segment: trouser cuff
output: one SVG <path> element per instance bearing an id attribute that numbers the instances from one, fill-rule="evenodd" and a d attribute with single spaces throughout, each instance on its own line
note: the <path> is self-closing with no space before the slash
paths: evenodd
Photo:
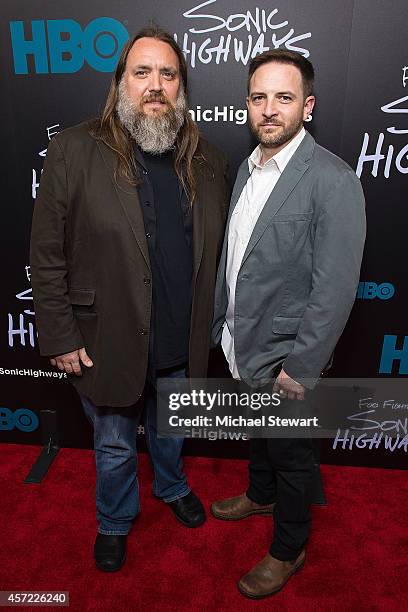
<path id="1" fill-rule="evenodd" d="M 120 536 L 124 535 L 128 535 L 129 531 L 120 531 L 116 530 L 99 528 L 98 531 L 100 534 L 107 535 L 120 535 Z"/>
<path id="2" fill-rule="evenodd" d="M 298 557 L 302 551 L 304 549 L 305 545 L 299 547 L 299 549 L 295 550 L 284 547 L 273 542 L 269 550 L 269 554 L 275 558 L 281 561 L 295 561 Z"/>
<path id="3" fill-rule="evenodd" d="M 262 505 L 268 505 L 273 503 L 277 500 L 273 497 L 274 498 L 266 498 L 260 494 L 257 490 L 250 486 L 246 492 L 247 497 L 252 501 L 255 503 Z"/>

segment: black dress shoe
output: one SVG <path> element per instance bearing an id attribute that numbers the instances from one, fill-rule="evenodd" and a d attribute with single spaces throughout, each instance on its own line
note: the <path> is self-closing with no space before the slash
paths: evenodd
<path id="1" fill-rule="evenodd" d="M 126 556 L 126 549 L 127 535 L 107 535 L 98 533 L 95 541 L 94 550 L 94 556 L 97 568 L 106 572 L 113 572 L 119 570 L 124 564 Z"/>
<path id="2" fill-rule="evenodd" d="M 200 526 L 205 522 L 206 518 L 205 510 L 199 498 L 191 491 L 188 495 L 174 501 L 168 503 L 176 518 L 185 526 L 193 528 Z"/>

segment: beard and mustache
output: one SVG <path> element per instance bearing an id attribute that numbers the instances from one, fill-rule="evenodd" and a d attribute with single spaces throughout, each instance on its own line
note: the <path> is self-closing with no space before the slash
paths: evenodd
<path id="1" fill-rule="evenodd" d="M 279 122 L 271 122 L 273 125 L 282 127 L 282 130 L 277 131 L 273 130 L 270 131 L 261 129 L 263 124 L 257 124 L 251 121 L 250 122 L 250 126 L 253 134 L 260 144 L 266 148 L 275 148 L 283 145 L 289 142 L 299 131 L 303 125 L 303 115 L 299 115 L 299 117 L 295 118 L 290 122 L 285 125 Z"/>
<path id="2" fill-rule="evenodd" d="M 118 90 L 118 99 L 116 110 L 120 121 L 143 151 L 156 155 L 161 154 L 173 148 L 179 131 L 184 123 L 187 111 L 187 100 L 182 84 L 174 106 L 163 93 L 152 93 L 142 98 L 137 105 L 126 92 L 126 86 L 122 78 Z M 148 114 L 143 111 L 143 105 L 147 102 L 160 102 L 167 105 L 167 109 L 156 114 Z"/>

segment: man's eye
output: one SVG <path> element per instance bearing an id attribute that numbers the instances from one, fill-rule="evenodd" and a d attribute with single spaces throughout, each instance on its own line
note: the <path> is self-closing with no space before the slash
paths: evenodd
<path id="1" fill-rule="evenodd" d="M 135 76 L 139 76 L 141 77 L 146 76 L 147 72 L 146 70 L 138 70 L 134 72 Z"/>
<path id="2" fill-rule="evenodd" d="M 252 102 L 257 103 L 258 103 L 264 98 L 261 96 L 255 96 L 252 98 Z"/>
<path id="3" fill-rule="evenodd" d="M 289 102 L 293 99 L 290 96 L 282 95 L 281 94 L 280 99 L 281 101 L 285 102 Z"/>
<path id="4" fill-rule="evenodd" d="M 167 79 L 173 79 L 175 77 L 175 73 L 171 71 L 165 71 L 164 73 L 163 71 L 163 76 Z"/>

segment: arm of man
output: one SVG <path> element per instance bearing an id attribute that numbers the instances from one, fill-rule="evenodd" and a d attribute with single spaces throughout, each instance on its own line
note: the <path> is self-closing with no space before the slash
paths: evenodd
<path id="1" fill-rule="evenodd" d="M 241 164 L 238 170 L 232 191 L 230 185 L 229 166 L 226 166 L 224 174 L 227 188 L 228 197 L 226 211 L 226 224 L 223 242 L 217 271 L 215 292 L 214 313 L 212 325 L 211 342 L 213 347 L 218 346 L 221 341 L 223 326 L 225 322 L 226 312 L 228 304 L 228 300 L 225 273 L 226 275 L 226 262 L 228 246 L 228 223 L 231 213 L 231 208 L 232 202 L 237 201 L 239 196 L 238 191 L 245 184 L 240 177 L 248 166 L 247 158 Z"/>
<path id="2" fill-rule="evenodd" d="M 84 342 L 74 318 L 68 294 L 67 278 L 68 274 L 65 253 L 65 235 L 68 207 L 68 191 L 66 162 L 57 136 L 50 141 L 44 166 L 39 193 L 34 209 L 31 237 L 30 256 L 30 270 L 40 350 L 42 355 L 55 357 L 50 362 L 69 373 L 80 374 L 79 359 L 88 365 L 92 364 L 84 349 Z"/>
<path id="3" fill-rule="evenodd" d="M 277 381 L 283 389 L 296 394 L 296 382 L 312 389 L 328 361 L 345 326 L 354 302 L 358 283 L 366 230 L 364 195 L 360 182 L 351 169 L 341 175 L 324 202 L 317 220 L 313 252 L 312 286 L 309 298 L 292 351 L 284 361 L 281 376 Z"/>
<path id="4" fill-rule="evenodd" d="M 210 348 L 214 349 L 220 344 L 223 324 L 225 320 L 225 310 L 221 312 L 219 307 L 222 300 L 223 292 L 223 287 L 225 280 L 225 261 L 223 261 L 223 253 L 225 253 L 228 237 L 228 233 L 226 229 L 226 225 L 229 211 L 231 195 L 231 180 L 229 163 L 227 157 L 223 154 L 222 160 L 223 176 L 223 192 L 222 203 L 224 219 L 224 231 L 219 254 L 217 258 L 217 268 L 215 290 L 213 318 L 211 328 L 211 333 Z"/>
<path id="5" fill-rule="evenodd" d="M 219 206 L 222 212 L 222 218 L 223 228 L 225 231 L 225 226 L 228 214 L 230 201 L 231 191 L 230 168 L 228 158 L 223 152 L 218 149 L 218 154 L 217 167 L 219 168 L 218 175 L 218 180 L 221 186 L 221 191 L 219 199 Z M 221 253 L 222 241 L 220 247 L 218 254 L 217 261 L 219 260 Z"/>

